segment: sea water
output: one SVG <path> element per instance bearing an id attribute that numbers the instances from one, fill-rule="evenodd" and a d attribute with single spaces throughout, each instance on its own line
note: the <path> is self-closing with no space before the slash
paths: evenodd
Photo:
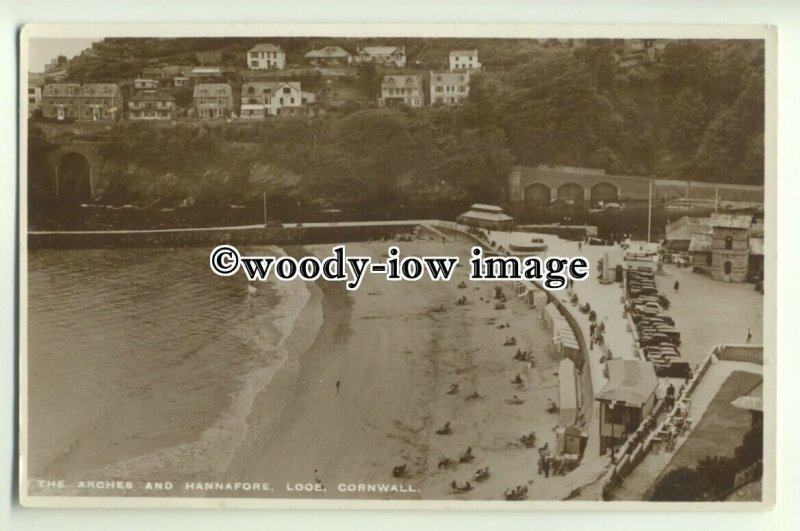
<path id="1" fill-rule="evenodd" d="M 208 269 L 208 249 L 175 249 L 69 250 L 38 250 L 29 252 L 28 267 L 27 346 L 28 474 L 30 478 L 77 479 L 100 476 L 142 480 L 206 478 L 222 474 L 247 430 L 252 403 L 290 356 L 285 342 L 309 300 L 312 287 L 300 282 L 258 284 L 254 295 L 243 277 L 221 278 Z M 277 248 L 253 248 L 251 252 L 282 253 Z"/>

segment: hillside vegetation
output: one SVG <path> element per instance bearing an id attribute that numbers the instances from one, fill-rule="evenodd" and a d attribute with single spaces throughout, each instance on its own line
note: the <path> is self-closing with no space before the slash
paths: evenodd
<path id="1" fill-rule="evenodd" d="M 123 122 L 112 131 L 119 144 L 107 149 L 102 188 L 103 202 L 177 202 L 189 197 L 200 203 L 251 201 L 265 191 L 274 196 L 340 204 L 389 199 L 423 203 L 447 199 L 497 201 L 503 198 L 506 177 L 513 165 L 562 165 L 602 168 L 611 173 L 748 184 L 763 184 L 764 43 L 753 41 L 676 41 L 668 45 L 658 61 L 622 70 L 613 59 L 623 44 L 610 41 L 591 41 L 584 47 L 572 49 L 522 41 L 495 40 L 460 42 L 456 40 L 384 39 L 405 46 L 411 63 L 444 65 L 448 49 L 477 45 L 487 72 L 473 75 L 469 102 L 459 107 L 331 110 L 320 116 L 222 124 L 182 122 L 167 127 Z M 111 79 L 124 74 L 134 78 L 137 69 L 156 58 L 175 62 L 197 60 L 194 52 L 209 48 L 220 52 L 225 62 L 242 67 L 245 49 L 265 39 L 110 39 L 73 61 L 71 76 L 77 79 Z M 286 49 L 290 63 L 310 48 L 336 42 L 352 52 L 362 41 L 321 39 L 268 39 Z"/>

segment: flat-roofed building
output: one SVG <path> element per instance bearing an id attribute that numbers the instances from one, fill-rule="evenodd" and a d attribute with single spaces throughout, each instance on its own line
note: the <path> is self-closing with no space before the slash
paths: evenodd
<path id="1" fill-rule="evenodd" d="M 28 73 L 28 80 L 27 93 L 28 115 L 30 116 L 36 111 L 42 109 L 42 94 L 45 83 L 44 74 Z"/>
<path id="2" fill-rule="evenodd" d="M 250 70 L 281 70 L 285 68 L 286 60 L 286 55 L 280 46 L 266 43 L 257 45 L 247 51 L 247 65 Z"/>

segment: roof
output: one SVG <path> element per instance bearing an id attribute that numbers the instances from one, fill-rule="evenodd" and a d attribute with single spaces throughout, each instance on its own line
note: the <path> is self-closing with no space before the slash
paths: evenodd
<path id="1" fill-rule="evenodd" d="M 172 95 L 164 93 L 140 93 L 132 96 L 128 101 L 174 101 L 174 97 Z"/>
<path id="2" fill-rule="evenodd" d="M 45 97 L 50 96 L 70 96 L 75 94 L 69 94 L 69 89 L 73 89 L 77 92 L 81 85 L 77 83 L 56 83 L 54 84 L 49 84 L 45 85 L 43 94 Z M 54 89 L 55 94 L 51 94 Z"/>
<path id="3" fill-rule="evenodd" d="M 342 58 L 349 57 L 352 55 L 342 48 L 338 46 L 331 46 L 320 49 L 310 51 L 304 55 L 307 58 Z"/>
<path id="4" fill-rule="evenodd" d="M 463 50 L 454 50 L 449 52 L 449 56 L 451 57 L 458 56 L 477 56 L 478 54 L 478 50 L 476 49 L 469 50 L 465 50 L 461 49 Z"/>
<path id="5" fill-rule="evenodd" d="M 282 48 L 276 45 L 267 43 L 262 43 L 264 44 L 259 44 L 250 49 L 248 52 L 283 52 Z"/>
<path id="6" fill-rule="evenodd" d="M 484 204 L 477 203 L 472 205 L 471 205 L 470 209 L 475 210 L 480 210 L 488 212 L 498 212 L 502 213 L 503 209 L 499 206 Z"/>
<path id="7" fill-rule="evenodd" d="M 28 82 L 29 86 L 43 86 L 45 83 L 45 75 L 42 73 L 28 73 Z"/>
<path id="8" fill-rule="evenodd" d="M 684 216 L 666 225 L 666 241 L 683 240 L 691 240 L 693 234 L 698 233 L 710 233 L 709 218 L 705 217 L 694 217 Z"/>
<path id="9" fill-rule="evenodd" d="M 422 77 L 418 75 L 385 75 L 382 79 L 382 84 L 395 85 L 419 87 L 422 85 Z M 410 79 L 411 83 L 408 83 Z"/>
<path id="10" fill-rule="evenodd" d="M 641 406 L 653 395 L 659 383 L 653 366 L 650 362 L 645 362 L 637 360 L 610 359 L 607 363 L 609 381 L 596 397 L 599 400 L 605 400 L 615 402 L 623 402 L 630 405 Z"/>
<path id="11" fill-rule="evenodd" d="M 404 49 L 394 46 L 368 46 L 364 47 L 359 47 L 358 50 L 359 54 L 363 53 L 372 56 L 391 55 L 397 52 L 401 54 L 405 55 Z"/>
<path id="12" fill-rule="evenodd" d="M 446 83 L 446 84 L 469 83 L 470 79 L 469 72 L 431 72 L 430 77 L 432 84 Z"/>
<path id="13" fill-rule="evenodd" d="M 730 403 L 735 407 L 748 410 L 755 411 L 763 411 L 763 400 L 761 397 L 747 396 L 741 396 Z"/>
<path id="14" fill-rule="evenodd" d="M 288 86 L 297 91 L 301 91 L 300 81 L 255 81 L 253 82 L 248 82 L 243 84 L 241 94 L 244 97 L 252 96 L 249 93 L 249 89 L 252 87 L 254 91 L 253 96 L 276 93 L 278 89 L 284 86 Z M 267 93 L 264 92 L 265 89 L 269 89 Z"/>
<path id="15" fill-rule="evenodd" d="M 690 243 L 688 248 L 689 252 L 710 252 L 712 248 L 713 240 L 713 236 L 709 234 L 701 234 L 697 233 L 692 236 Z"/>
<path id="16" fill-rule="evenodd" d="M 749 214 L 731 214 L 711 213 L 709 225 L 712 227 L 730 228 L 739 229 L 747 229 L 751 226 L 753 217 Z"/>
<path id="17" fill-rule="evenodd" d="M 49 84 L 45 86 L 44 96 L 54 96 L 58 97 L 71 96 L 115 96 L 119 94 L 119 89 L 118 85 L 111 83 L 89 83 L 82 85 L 75 83 L 57 83 L 55 84 Z M 55 87 L 56 91 L 54 95 L 48 94 L 51 87 Z M 75 91 L 70 95 L 70 89 Z M 108 88 L 110 95 L 105 92 Z"/>
<path id="18" fill-rule="evenodd" d="M 191 73 L 221 73 L 222 71 L 221 67 L 213 66 L 201 66 L 192 68 Z"/>
<path id="19" fill-rule="evenodd" d="M 231 89 L 230 85 L 223 83 L 200 83 L 195 85 L 193 92 L 193 97 L 208 96 L 223 96 L 227 97 L 232 95 Z M 216 93 L 221 89 L 225 92 L 222 94 Z M 204 90 L 207 92 L 202 92 Z"/>
<path id="20" fill-rule="evenodd" d="M 490 213 L 478 211 L 471 210 L 461 215 L 461 217 L 474 219 L 478 220 L 493 221 L 513 221 L 513 218 L 505 214 L 499 213 Z"/>

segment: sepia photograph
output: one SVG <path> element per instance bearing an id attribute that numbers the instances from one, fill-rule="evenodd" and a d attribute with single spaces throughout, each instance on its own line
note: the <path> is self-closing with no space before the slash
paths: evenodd
<path id="1" fill-rule="evenodd" d="M 776 199 L 774 153 L 775 32 L 765 27 L 392 26 L 257 26 L 29 25 L 20 41 L 19 398 L 19 492 L 22 505 L 45 507 L 251 507 L 661 510 L 665 508 L 762 510 L 775 499 L 775 395 Z"/>

